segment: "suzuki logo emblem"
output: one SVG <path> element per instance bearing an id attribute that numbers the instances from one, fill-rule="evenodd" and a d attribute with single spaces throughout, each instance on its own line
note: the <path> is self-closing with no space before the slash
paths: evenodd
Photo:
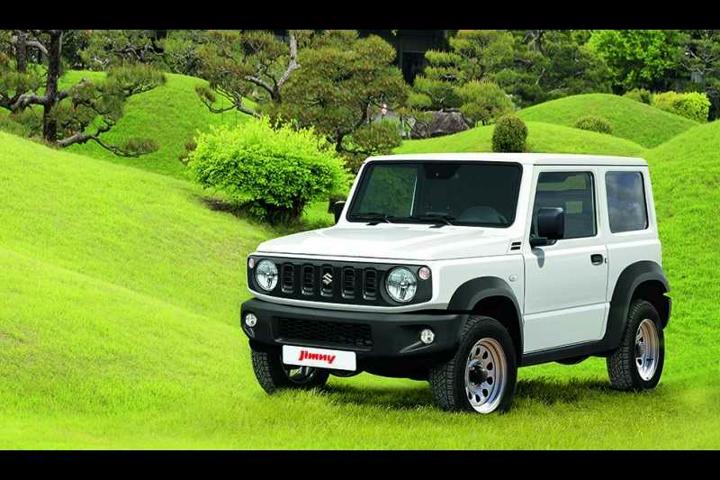
<path id="1" fill-rule="evenodd" d="M 328 272 L 329 273 L 325 273 L 322 278 L 322 281 L 324 285 L 328 286 L 332 283 L 333 279 L 332 274 Z"/>

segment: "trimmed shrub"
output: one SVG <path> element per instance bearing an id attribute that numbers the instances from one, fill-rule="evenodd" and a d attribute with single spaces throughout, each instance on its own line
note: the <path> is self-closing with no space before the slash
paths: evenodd
<path id="1" fill-rule="evenodd" d="M 698 92 L 690 92 L 680 93 L 672 91 L 657 93 L 653 95 L 652 104 L 656 107 L 682 116 L 700 122 L 707 122 L 710 106 L 710 101 L 706 94 Z"/>
<path id="2" fill-rule="evenodd" d="M 491 123 L 497 118 L 505 114 L 513 111 L 514 106 L 511 100 L 505 92 L 495 83 L 484 81 L 470 81 L 461 87 L 459 90 L 463 103 L 460 109 L 463 114 L 475 124 L 480 123 L 484 125 Z"/>
<path id="3" fill-rule="evenodd" d="M 526 148 L 526 142 L 528 134 L 528 130 L 525 124 L 520 118 L 513 114 L 508 114 L 499 118 L 496 122 L 492 137 L 492 147 L 494 152 L 523 152 Z"/>
<path id="4" fill-rule="evenodd" d="M 361 126 L 350 135 L 344 139 L 343 145 L 345 161 L 345 165 L 353 172 L 357 172 L 363 161 L 369 156 L 387 154 L 400 145 L 402 141 L 399 122 L 386 119 Z"/>
<path id="5" fill-rule="evenodd" d="M 635 88 L 623 94 L 623 96 L 649 105 L 652 104 L 652 94 L 649 90 L 642 88 Z"/>
<path id="6" fill-rule="evenodd" d="M 233 201 L 246 208 L 252 217 L 275 224 L 294 222 L 299 219 L 306 204 L 315 199 L 347 190 L 349 179 L 341 160 L 328 143 L 311 129 L 294 130 L 289 124 L 281 127 L 273 126 L 266 117 L 256 121 L 247 122 L 239 127 L 223 126 L 198 135 L 196 148 L 189 154 L 188 168 L 195 181 L 206 187 L 226 193 Z"/>
<path id="7" fill-rule="evenodd" d="M 601 116 L 591 115 L 588 115 L 578 118 L 574 125 L 575 128 L 607 134 L 612 134 L 612 127 L 609 121 L 605 118 Z"/>

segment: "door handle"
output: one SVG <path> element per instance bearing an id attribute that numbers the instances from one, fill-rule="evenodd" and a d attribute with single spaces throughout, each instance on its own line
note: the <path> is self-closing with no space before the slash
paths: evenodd
<path id="1" fill-rule="evenodd" d="M 600 265 L 604 262 L 604 258 L 602 254 L 592 254 L 590 257 L 593 265 Z"/>

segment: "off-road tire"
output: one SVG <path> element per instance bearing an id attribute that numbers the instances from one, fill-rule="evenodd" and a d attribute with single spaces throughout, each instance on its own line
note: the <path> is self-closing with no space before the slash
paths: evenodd
<path id="1" fill-rule="evenodd" d="M 283 389 L 301 389 L 306 390 L 323 387 L 327 382 L 329 374 L 327 370 L 314 368 L 312 376 L 305 381 L 301 382 L 294 381 L 290 378 L 282 361 L 281 351 L 277 349 L 266 351 L 252 350 L 252 359 L 253 369 L 258 382 L 265 392 L 271 394 Z"/>
<path id="2" fill-rule="evenodd" d="M 629 308 L 626 328 L 618 348 L 607 357 L 607 368 L 611 385 L 614 389 L 626 391 L 639 391 L 655 388 L 661 377 L 665 356 L 663 331 L 658 312 L 652 304 L 647 301 L 640 299 L 634 301 Z M 655 372 L 649 380 L 641 378 L 635 358 L 635 340 L 640 324 L 645 319 L 651 320 L 655 325 L 659 341 L 659 353 Z"/>
<path id="3" fill-rule="evenodd" d="M 500 344 L 504 353 L 507 368 L 505 385 L 500 394 L 500 400 L 493 412 L 505 412 L 510 408 L 515 390 L 517 375 L 517 365 L 515 348 L 511 337 L 506 328 L 494 318 L 483 316 L 472 316 L 467 320 L 460 334 L 460 344 L 455 354 L 450 360 L 431 369 L 429 377 L 430 386 L 435 402 L 441 409 L 451 411 L 465 411 L 476 412 L 468 399 L 465 387 L 465 371 L 470 351 L 479 340 L 486 338 L 494 339 Z"/>

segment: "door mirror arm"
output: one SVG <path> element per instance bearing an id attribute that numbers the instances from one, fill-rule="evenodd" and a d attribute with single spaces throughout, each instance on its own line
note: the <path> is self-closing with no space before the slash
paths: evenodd
<path id="1" fill-rule="evenodd" d="M 545 237 L 532 237 L 529 241 L 531 248 L 541 247 L 554 245 L 557 241 L 557 239 L 549 239 Z"/>
<path id="2" fill-rule="evenodd" d="M 338 201 L 333 204 L 332 209 L 334 215 L 335 223 L 337 224 L 339 220 L 343 210 L 346 203 L 345 201 Z"/>

